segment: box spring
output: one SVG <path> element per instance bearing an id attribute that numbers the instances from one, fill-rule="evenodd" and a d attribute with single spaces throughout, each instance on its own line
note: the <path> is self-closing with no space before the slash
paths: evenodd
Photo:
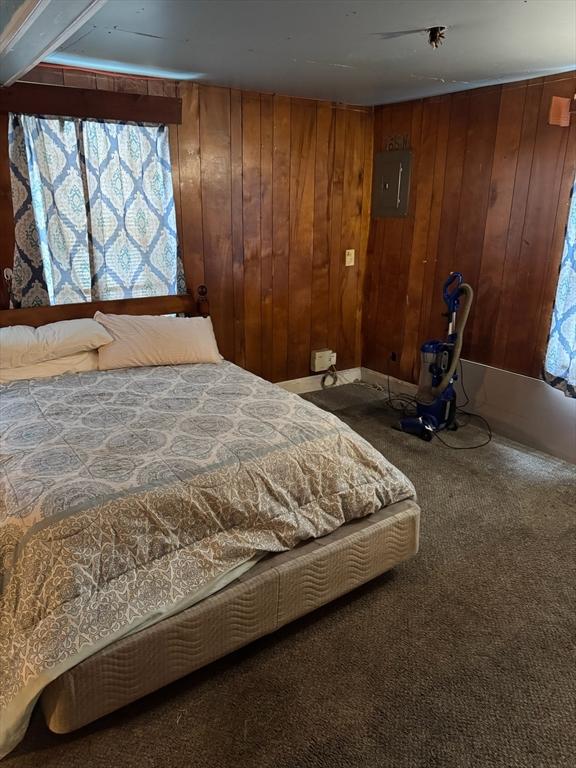
<path id="1" fill-rule="evenodd" d="M 41 701 L 47 724 L 52 731 L 62 733 L 73 731 L 142 697 L 277 629 L 325 604 L 383 573 L 417 552 L 419 533 L 419 507 L 414 501 L 406 500 L 392 505 L 370 516 L 350 522 L 328 536 L 307 542 L 293 550 L 266 557 L 243 576 L 222 590 L 178 614 L 116 642 L 82 662 L 51 683 L 44 691 Z"/>

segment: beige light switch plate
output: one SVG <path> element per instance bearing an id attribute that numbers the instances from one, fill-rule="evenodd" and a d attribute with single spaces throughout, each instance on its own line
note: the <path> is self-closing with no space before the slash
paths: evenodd
<path id="1" fill-rule="evenodd" d="M 353 249 L 347 249 L 345 252 L 345 266 L 353 266 L 355 262 L 355 250 Z"/>

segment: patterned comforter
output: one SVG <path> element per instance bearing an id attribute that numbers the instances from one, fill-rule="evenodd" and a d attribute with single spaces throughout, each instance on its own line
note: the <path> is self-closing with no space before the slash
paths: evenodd
<path id="1" fill-rule="evenodd" d="M 305 539 L 325 535 L 352 518 L 363 516 L 415 494 L 408 479 L 339 419 L 229 363 L 82 373 L 0 386 L 0 757 L 12 749 L 24 734 L 33 705 L 44 687 L 59 674 L 114 640 L 192 604 L 237 576 L 263 553 L 288 549 Z"/>

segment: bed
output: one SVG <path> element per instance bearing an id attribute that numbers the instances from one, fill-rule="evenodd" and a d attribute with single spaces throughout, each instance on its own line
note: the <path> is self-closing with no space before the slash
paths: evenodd
<path id="1" fill-rule="evenodd" d="M 3 499 L 0 509 L 0 627 L 0 754 L 7 754 L 23 736 L 32 710 L 39 697 L 50 729 L 65 733 L 103 716 L 281 626 L 388 570 L 417 551 L 419 514 L 413 487 L 404 475 L 336 417 L 226 361 L 220 363 L 90 371 L 51 378 L 26 380 L 0 386 L 0 477 Z"/>

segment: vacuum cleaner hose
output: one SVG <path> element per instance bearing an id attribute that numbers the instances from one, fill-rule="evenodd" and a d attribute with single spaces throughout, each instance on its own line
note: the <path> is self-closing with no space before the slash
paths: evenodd
<path id="1" fill-rule="evenodd" d="M 472 287 L 466 283 L 462 283 L 459 290 L 463 297 L 462 305 L 458 317 L 459 321 L 456 328 L 456 340 L 451 363 L 440 383 L 435 387 L 431 387 L 431 392 L 434 397 L 439 396 L 448 385 L 455 373 L 459 362 L 463 340 L 463 334 L 470 311 L 474 295 Z"/>

